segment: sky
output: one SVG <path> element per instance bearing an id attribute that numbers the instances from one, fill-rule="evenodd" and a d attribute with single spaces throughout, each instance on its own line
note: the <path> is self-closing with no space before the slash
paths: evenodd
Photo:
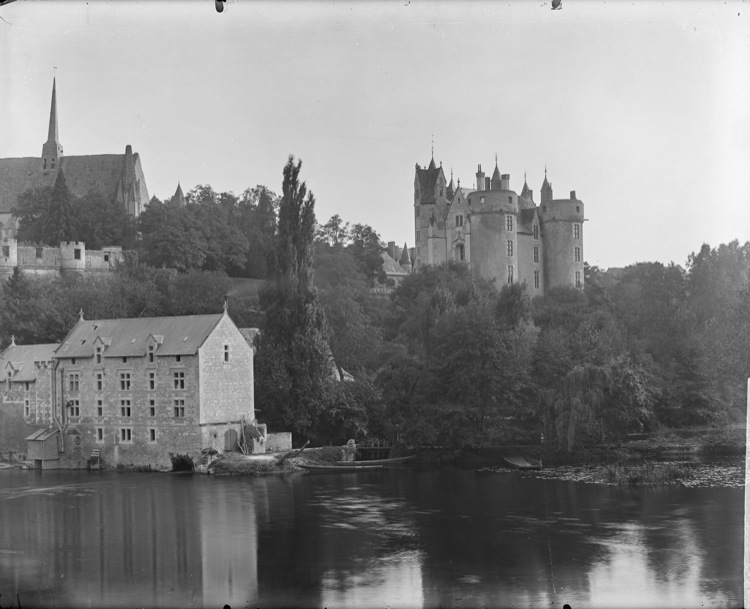
<path id="1" fill-rule="evenodd" d="M 52 78 L 56 75 L 60 142 L 66 155 L 122 153 L 128 143 L 140 156 L 150 196 L 168 198 L 180 182 L 185 192 L 199 183 L 238 194 L 261 183 L 280 194 L 283 168 L 290 154 L 302 160 L 302 177 L 315 195 L 319 223 L 337 214 L 347 221 L 372 225 L 384 241 L 414 244 L 413 184 L 415 164 L 428 165 L 431 156 L 466 187 L 473 187 L 478 163 L 490 175 L 496 154 L 500 171 L 511 175 L 511 188 L 520 193 L 525 173 L 537 201 L 546 166 L 556 198 L 567 198 L 573 189 L 585 206 L 584 259 L 604 269 L 648 261 L 682 264 L 703 245 L 750 241 L 750 2 L 563 0 L 563 9 L 552 11 L 548 0 L 487 1 L 359 0 L 355 2 L 228 0 L 223 14 L 215 12 L 213 0 L 78 1 L 19 0 L 0 9 L 0 158 L 40 155 L 47 134 Z"/>

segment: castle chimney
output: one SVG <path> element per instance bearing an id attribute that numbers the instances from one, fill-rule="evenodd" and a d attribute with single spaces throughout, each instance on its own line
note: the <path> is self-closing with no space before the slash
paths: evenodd
<path id="1" fill-rule="evenodd" d="M 491 190 L 491 178 L 489 177 L 485 177 L 485 186 L 484 190 L 488 190 L 487 191 Z"/>
<path id="2" fill-rule="evenodd" d="M 501 177 L 501 190 L 510 190 L 509 185 L 510 179 L 510 175 L 508 174 L 503 174 Z"/>
<path id="3" fill-rule="evenodd" d="M 570 200 L 576 200 L 576 193 L 573 189 L 573 191 L 570 191 Z"/>
<path id="4" fill-rule="evenodd" d="M 485 175 L 481 168 L 481 164 L 478 165 L 478 170 L 476 174 L 477 184 L 476 188 L 479 191 L 483 190 L 485 185 Z"/>
<path id="5" fill-rule="evenodd" d="M 398 260 L 396 252 L 396 248 L 395 241 L 390 241 L 387 246 L 387 250 L 388 254 L 392 259 L 397 260 Z"/>

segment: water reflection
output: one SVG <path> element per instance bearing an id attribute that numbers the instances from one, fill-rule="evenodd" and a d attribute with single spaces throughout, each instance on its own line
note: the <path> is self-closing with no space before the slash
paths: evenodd
<path id="1" fill-rule="evenodd" d="M 284 606 L 369 607 L 508 606 L 527 607 L 572 605 L 576 607 L 740 605 L 742 601 L 743 493 L 736 489 L 621 489 L 554 480 L 527 479 L 512 473 L 481 473 L 452 470 L 424 472 L 410 470 L 310 476 L 223 479 L 186 475 L 0 471 L 0 588 L 4 604 L 18 592 L 25 607 L 119 607 Z"/>

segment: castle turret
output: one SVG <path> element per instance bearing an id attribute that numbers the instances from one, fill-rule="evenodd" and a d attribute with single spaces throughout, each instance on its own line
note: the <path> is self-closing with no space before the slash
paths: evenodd
<path id="1" fill-rule="evenodd" d="M 405 243 L 403 248 L 399 262 L 400 266 L 405 270 L 410 273 L 412 272 L 412 263 L 411 259 L 409 255 L 409 250 L 406 243 Z"/>
<path id="2" fill-rule="evenodd" d="M 553 193 L 551 183 L 548 182 L 547 177 L 547 170 L 545 166 L 545 175 L 543 183 L 541 189 L 541 201 L 542 203 L 553 200 Z"/>
<path id="3" fill-rule="evenodd" d="M 55 170 L 59 165 L 59 160 L 63 153 L 63 148 L 59 142 L 56 99 L 56 81 L 53 77 L 53 87 L 50 114 L 47 141 L 44 143 L 42 153 L 42 167 L 44 171 L 48 171 Z"/>
<path id="4" fill-rule="evenodd" d="M 64 241 L 60 243 L 61 261 L 61 270 L 63 273 L 72 272 L 84 272 L 86 269 L 86 252 L 84 243 L 75 241 Z"/>
<path id="5" fill-rule="evenodd" d="M 451 202 L 453 199 L 456 191 L 455 190 L 453 179 L 453 173 L 451 170 L 451 179 L 449 185 L 448 183 L 447 192 L 447 197 Z"/>
<path id="6" fill-rule="evenodd" d="M 497 157 L 495 158 L 496 162 L 493 174 L 491 179 L 490 186 L 490 190 L 502 190 L 502 179 L 499 170 L 497 162 Z"/>
<path id="7" fill-rule="evenodd" d="M 178 207 L 186 207 L 186 201 L 185 197 L 181 188 L 180 182 L 178 180 L 178 185 L 175 193 L 170 200 L 171 205 Z"/>
<path id="8" fill-rule="evenodd" d="M 584 204 L 576 198 L 575 191 L 571 191 L 569 199 L 543 199 L 539 214 L 544 243 L 543 252 L 545 275 L 545 290 L 558 286 L 583 287 L 584 277 L 583 238 Z"/>

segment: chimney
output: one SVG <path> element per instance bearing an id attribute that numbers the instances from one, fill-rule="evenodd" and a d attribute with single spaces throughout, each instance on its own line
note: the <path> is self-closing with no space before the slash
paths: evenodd
<path id="1" fill-rule="evenodd" d="M 488 190 L 487 191 L 491 190 L 491 178 L 489 177 L 485 177 L 485 186 L 484 190 Z"/>
<path id="2" fill-rule="evenodd" d="M 509 186 L 510 176 L 509 174 L 504 174 L 502 175 L 501 176 L 501 190 L 510 190 Z"/>
<path id="3" fill-rule="evenodd" d="M 570 200 L 576 200 L 576 193 L 573 189 L 573 191 L 570 191 Z"/>
<path id="4" fill-rule="evenodd" d="M 388 254 L 392 259 L 397 260 L 399 259 L 396 256 L 396 246 L 394 241 L 390 241 L 387 246 L 387 250 Z"/>
<path id="5" fill-rule="evenodd" d="M 476 174 L 477 184 L 476 188 L 479 192 L 484 189 L 485 179 L 485 175 L 481 168 L 481 163 L 478 167 L 478 170 Z"/>

